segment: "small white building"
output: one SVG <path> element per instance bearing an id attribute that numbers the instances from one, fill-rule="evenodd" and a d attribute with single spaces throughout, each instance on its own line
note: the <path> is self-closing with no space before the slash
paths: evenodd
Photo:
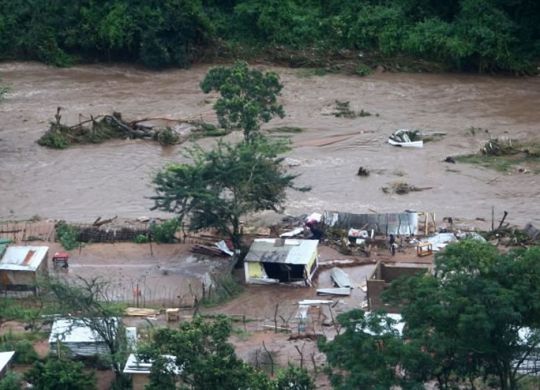
<path id="1" fill-rule="evenodd" d="M 80 319 L 58 319 L 54 321 L 49 339 L 49 344 L 51 352 L 56 353 L 60 344 L 67 348 L 74 356 L 85 357 L 107 354 L 109 350 L 103 338 L 97 333 L 89 327 Z M 112 326 L 117 329 L 118 325 L 118 320 L 114 317 Z"/>
<path id="2" fill-rule="evenodd" d="M 15 351 L 9 351 L 5 352 L 0 352 L 0 379 L 4 377 L 6 374 L 9 368 L 11 361 L 12 360 L 15 353 Z"/>
<path id="3" fill-rule="evenodd" d="M 256 239 L 251 246 L 249 251 L 244 260 L 245 279 L 246 283 L 259 284 L 303 282 L 306 285 L 311 285 L 311 280 L 318 267 L 318 240 L 310 240 L 288 239 L 276 238 L 278 239 Z"/>
<path id="4" fill-rule="evenodd" d="M 138 359 L 137 354 L 130 354 L 124 368 L 123 373 L 131 376 L 132 380 L 132 390 L 144 390 L 145 386 L 149 383 L 149 377 L 153 363 L 152 359 L 147 361 Z M 176 357 L 171 355 L 161 355 L 168 360 L 168 370 L 178 375 L 180 374 L 181 370 L 176 364 Z"/>
<path id="5" fill-rule="evenodd" d="M 46 246 L 9 246 L 3 255 L 0 260 L 0 289 L 5 290 L 31 290 L 36 291 L 37 280 L 39 276 L 46 276 L 48 273 L 48 252 L 49 248 Z"/>

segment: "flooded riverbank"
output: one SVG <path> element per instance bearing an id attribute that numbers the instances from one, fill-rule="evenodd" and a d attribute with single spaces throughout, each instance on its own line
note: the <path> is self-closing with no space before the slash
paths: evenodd
<path id="1" fill-rule="evenodd" d="M 448 216 L 490 218 L 492 205 L 500 215 L 504 209 L 510 211 L 508 222 L 521 224 L 531 221 L 540 224 L 540 176 L 516 171 L 506 174 L 472 165 L 443 163 L 446 156 L 476 152 L 490 136 L 505 135 L 522 139 L 540 136 L 540 78 L 515 78 L 471 75 L 375 74 L 364 78 L 342 75 L 305 78 L 298 70 L 273 67 L 281 76 L 284 87 L 282 100 L 287 114 L 284 119 L 271 121 L 266 127 L 295 126 L 306 129 L 292 137 L 294 147 L 289 157 L 298 165 L 290 169 L 300 174 L 299 184 L 312 186 L 310 193 L 290 193 L 287 212 L 294 214 L 329 209 L 357 212 L 393 212 L 408 209 L 435 211 L 439 217 Z M 191 69 L 152 72 L 124 66 L 91 65 L 60 69 L 32 63 L 2 63 L 0 67 L 0 75 L 11 91 L 0 105 L 0 219 L 22 219 L 36 215 L 74 221 L 85 221 L 117 215 L 127 218 L 160 214 L 151 211 L 152 175 L 168 162 L 182 160 L 180 153 L 188 144 L 165 148 L 144 141 L 128 140 L 56 150 L 40 147 L 35 142 L 46 129 L 58 106 L 63 107 L 63 120 L 69 123 L 76 122 L 80 115 L 95 115 L 119 111 L 127 118 L 159 117 L 215 120 L 210 97 L 201 92 L 198 84 L 208 70 L 208 66 L 198 66 Z M 386 144 L 387 136 L 398 127 L 417 128 L 447 133 L 441 141 L 426 144 L 423 149 L 411 150 L 396 148 Z M 351 109 L 371 112 L 371 116 L 348 119 L 325 115 L 336 100 L 351 101 Z M 384 194 L 380 188 L 396 181 L 405 181 L 418 187 L 432 187 L 429 190 L 399 196 Z M 367 179 L 355 176 L 359 166 L 369 168 L 372 173 Z M 471 127 L 489 129 L 472 135 L 466 130 Z M 211 145 L 216 140 L 206 139 L 199 142 L 204 145 Z"/>

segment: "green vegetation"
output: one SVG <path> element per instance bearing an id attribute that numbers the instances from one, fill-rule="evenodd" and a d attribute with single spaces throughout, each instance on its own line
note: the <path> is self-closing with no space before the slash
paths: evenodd
<path id="1" fill-rule="evenodd" d="M 423 382 L 436 381 L 439 389 L 466 388 L 485 388 L 486 383 L 492 383 L 487 387 L 505 390 L 516 390 L 527 376 L 519 372 L 518 367 L 527 370 L 526 361 L 539 345 L 540 335 L 538 328 L 540 316 L 540 306 L 535 303 L 540 297 L 540 247 L 523 248 L 501 253 L 492 245 L 474 240 L 465 240 L 447 246 L 445 250 L 435 257 L 435 272 L 396 280 L 383 297 L 392 305 L 400 305 L 404 325 L 402 337 L 392 325 L 396 322 L 383 314 L 368 316 L 358 309 L 337 317 L 344 330 L 331 342 L 322 341 L 320 347 L 327 355 L 332 383 L 336 389 L 362 388 L 367 389 L 390 388 L 394 386 L 410 389 L 422 388 Z M 481 381 L 483 386 L 472 385 Z"/>
<path id="2" fill-rule="evenodd" d="M 10 333 L 9 333 L 4 335 L 0 339 L 0 351 L 15 351 L 14 360 L 13 362 L 19 364 L 31 364 L 38 360 L 38 356 L 34 349 L 31 341 L 27 339 L 14 337 L 16 336 Z"/>
<path id="3" fill-rule="evenodd" d="M 296 175 L 287 174 L 281 164 L 282 159 L 277 156 L 287 150 L 287 145 L 282 142 L 274 142 L 261 137 L 256 137 L 250 143 L 242 142 L 235 145 L 219 142 L 214 150 L 206 151 L 197 147 L 190 150 L 189 155 L 193 162 L 189 164 L 172 164 L 157 174 L 154 180 L 156 195 L 152 197 L 155 203 L 154 209 L 177 213 L 180 222 L 189 216 L 189 229 L 194 230 L 211 227 L 217 228 L 221 233 L 226 235 L 233 241 L 235 248 L 241 248 L 241 227 L 240 218 L 249 213 L 265 210 L 279 210 L 284 203 L 287 188 L 306 190 L 308 188 L 296 188 L 293 184 Z"/>
<path id="4" fill-rule="evenodd" d="M 162 328 L 155 331 L 149 344 L 139 350 L 141 357 L 155 359 L 150 377 L 149 389 L 175 388 L 174 384 L 180 379 L 185 387 L 194 390 L 218 389 L 253 390 L 314 390 L 314 385 L 312 380 L 304 369 L 292 367 L 279 372 L 275 380 L 270 380 L 265 373 L 254 368 L 237 357 L 232 346 L 228 341 L 232 331 L 231 321 L 222 315 L 210 321 L 197 316 L 191 322 L 182 322 L 178 329 Z M 166 354 L 176 356 L 175 365 L 183 368 L 179 373 L 175 373 L 166 359 L 160 357 Z"/>
<path id="5" fill-rule="evenodd" d="M 22 380 L 21 376 L 17 373 L 13 372 L 8 372 L 0 381 L 0 390 L 18 390 L 22 389 Z"/>
<path id="6" fill-rule="evenodd" d="M 57 241 L 59 241 L 66 250 L 72 250 L 80 246 L 80 242 L 78 240 L 79 236 L 79 232 L 77 228 L 63 221 L 59 221 L 56 226 L 56 233 Z"/>
<path id="7" fill-rule="evenodd" d="M 152 224 L 150 227 L 150 233 L 152 238 L 155 242 L 162 243 L 172 243 L 176 241 L 176 237 L 175 236 L 176 232 L 180 226 L 179 220 L 177 218 L 173 218 L 169 220 L 158 224 Z"/>
<path id="8" fill-rule="evenodd" d="M 360 2 L 341 1 L 323 2 L 312 0 L 267 1 L 261 0 L 172 0 L 168 1 L 116 0 L 101 2 L 86 0 L 75 2 L 45 2 L 38 0 L 1 0 L 0 5 L 0 59 L 30 59 L 65 67 L 79 60 L 121 61 L 138 62 L 148 67 L 187 66 L 197 60 L 215 57 L 244 58 L 261 55 L 278 62 L 286 61 L 292 66 L 307 66 L 325 68 L 330 60 L 348 58 L 357 63 L 356 74 L 365 75 L 370 67 L 379 64 L 404 70 L 414 67 L 425 68 L 431 63 L 439 63 L 450 69 L 487 72 L 496 71 L 526 72 L 535 71 L 534 62 L 540 58 L 540 5 L 536 1 L 462 0 L 438 2 L 415 0 L 364 1 Z"/>
<path id="9" fill-rule="evenodd" d="M 68 359 L 61 359 L 50 357 L 43 362 L 39 361 L 35 363 L 32 367 L 24 376 L 27 381 L 33 385 L 32 389 L 41 390 L 70 390 L 74 389 L 83 390 L 92 390 L 96 389 L 96 379 L 93 372 L 89 373 L 84 371 L 84 367 L 82 363 L 73 361 Z"/>
<path id="10" fill-rule="evenodd" d="M 242 143 L 234 144 L 219 141 L 213 150 L 206 151 L 196 146 L 188 151 L 188 157 L 193 161 L 189 164 L 171 164 L 157 174 L 153 181 L 156 193 L 153 208 L 178 214 L 178 222 L 182 223 L 189 217 L 189 230 L 197 230 L 210 227 L 215 228 L 231 239 L 236 250 L 242 248 L 240 218 L 250 213 L 266 210 L 279 211 L 283 206 L 288 188 L 307 192 L 307 187 L 297 188 L 293 183 L 296 176 L 288 174 L 282 164 L 283 158 L 277 157 L 290 149 L 286 142 L 269 140 L 260 133 L 261 124 L 269 121 L 276 115 L 283 117 L 284 111 L 276 99 L 283 87 L 275 73 L 250 69 L 245 62 L 238 62 L 230 67 L 212 68 L 200 85 L 204 92 L 216 91 L 221 93 L 214 106 L 220 125 L 226 130 L 241 129 L 244 136 Z"/>
<path id="11" fill-rule="evenodd" d="M 506 138 L 495 138 L 488 140 L 478 154 L 473 154 L 457 156 L 454 159 L 459 162 L 475 164 L 501 172 L 507 172 L 513 169 L 517 165 L 522 165 L 523 169 L 529 169 L 535 173 L 540 173 L 540 143 L 536 142 L 526 142 L 513 140 Z"/>

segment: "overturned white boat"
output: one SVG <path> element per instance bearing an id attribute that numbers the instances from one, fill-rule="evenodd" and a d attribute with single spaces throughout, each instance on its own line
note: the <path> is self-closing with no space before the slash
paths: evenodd
<path id="1" fill-rule="evenodd" d="M 417 148 L 422 148 L 423 146 L 422 134 L 419 130 L 403 129 L 398 129 L 388 138 L 388 143 L 394 146 L 400 147 Z"/>

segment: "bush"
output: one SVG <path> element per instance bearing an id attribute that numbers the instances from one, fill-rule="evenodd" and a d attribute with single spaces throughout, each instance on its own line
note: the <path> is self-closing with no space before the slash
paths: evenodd
<path id="1" fill-rule="evenodd" d="M 59 241 L 66 250 L 72 250 L 76 248 L 80 245 L 79 240 L 78 242 L 79 233 L 78 229 L 62 221 L 57 224 L 56 229 L 57 240 Z"/>
<path id="2" fill-rule="evenodd" d="M 160 224 L 151 224 L 150 230 L 152 237 L 155 242 L 162 243 L 171 243 L 175 242 L 175 234 L 179 227 L 179 223 L 178 219 L 174 218 L 164 222 Z"/>
<path id="3" fill-rule="evenodd" d="M 13 340 L 13 336 L 8 337 L 4 337 L 7 339 L 0 345 L 0 351 L 15 351 L 14 359 L 14 363 L 21 364 L 29 364 L 33 363 L 38 360 L 38 356 L 34 349 L 31 341 L 27 340 L 19 340 L 17 341 Z"/>
<path id="4" fill-rule="evenodd" d="M 33 389 L 38 390 L 69 390 L 73 389 L 84 390 L 92 390 L 96 389 L 96 379 L 94 373 L 86 373 L 83 369 L 84 367 L 82 363 L 69 360 L 54 358 L 49 358 L 44 362 L 36 362 L 30 370 L 25 373 L 25 379 L 33 385 Z"/>
<path id="5" fill-rule="evenodd" d="M 143 234 L 140 234 L 136 236 L 133 241 L 138 244 L 144 244 L 149 242 L 149 238 L 148 236 Z"/>
<path id="6" fill-rule="evenodd" d="M 0 390 L 19 390 L 23 388 L 22 385 L 22 380 L 21 376 L 17 373 L 13 372 L 8 372 L 3 379 L 0 380 Z"/>

